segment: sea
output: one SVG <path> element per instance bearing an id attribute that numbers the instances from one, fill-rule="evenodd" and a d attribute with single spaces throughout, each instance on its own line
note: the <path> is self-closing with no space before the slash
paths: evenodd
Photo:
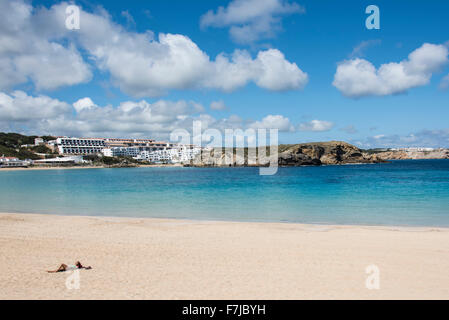
<path id="1" fill-rule="evenodd" d="M 309 167 L 280 167 L 276 175 L 268 176 L 259 175 L 259 168 L 217 168 L 161 167 L 41 170 L 0 171 L 0 212 L 92 216 L 135 217 L 262 222 L 274 222 L 316 224 L 449 227 L 449 160 L 398 160 L 391 163 Z"/>

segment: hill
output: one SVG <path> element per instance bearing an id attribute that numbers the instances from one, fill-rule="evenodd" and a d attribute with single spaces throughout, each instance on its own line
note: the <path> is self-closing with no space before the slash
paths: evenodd
<path id="1" fill-rule="evenodd" d="M 21 145 L 34 145 L 34 139 L 39 137 L 37 136 L 27 136 L 16 133 L 6 133 L 0 132 L 0 156 L 4 155 L 8 157 L 16 157 L 22 160 L 29 159 L 33 160 L 43 158 L 35 153 L 46 153 L 50 154 L 51 150 L 44 145 L 22 148 Z M 46 136 L 41 136 L 46 141 L 55 139 L 54 137 Z"/>

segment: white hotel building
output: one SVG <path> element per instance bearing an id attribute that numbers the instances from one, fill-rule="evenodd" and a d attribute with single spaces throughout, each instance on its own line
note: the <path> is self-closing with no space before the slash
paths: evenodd
<path id="1" fill-rule="evenodd" d="M 190 162 L 197 154 L 201 152 L 201 148 L 191 145 L 180 145 L 164 142 L 159 142 L 148 139 L 113 139 L 91 138 L 76 138 L 60 137 L 54 142 L 60 154 L 72 156 L 73 155 L 91 155 L 102 154 L 107 157 L 131 157 L 137 160 L 162 163 L 183 163 Z"/>
<path id="2" fill-rule="evenodd" d="M 123 156 L 131 157 L 137 160 L 160 163 L 185 163 L 189 162 L 195 158 L 195 156 L 201 152 L 201 148 L 191 146 L 167 144 L 165 147 L 116 147 L 103 149 L 103 155 L 108 157 Z"/>
<path id="3" fill-rule="evenodd" d="M 0 168 L 7 167 L 26 167 L 32 163 L 29 161 L 25 161 L 17 159 L 19 158 L 13 157 L 9 157 L 1 156 L 0 159 Z"/>
<path id="4" fill-rule="evenodd" d="M 122 156 L 131 157 L 136 157 L 140 154 L 141 150 L 140 151 L 141 147 L 112 147 L 108 148 L 105 148 L 102 150 L 102 154 L 107 157 L 118 157 Z"/>
<path id="5" fill-rule="evenodd" d="M 60 154 L 69 155 L 94 155 L 102 152 L 106 145 L 105 139 L 101 139 L 69 138 L 64 137 L 62 138 L 57 138 L 56 143 L 58 150 Z"/>

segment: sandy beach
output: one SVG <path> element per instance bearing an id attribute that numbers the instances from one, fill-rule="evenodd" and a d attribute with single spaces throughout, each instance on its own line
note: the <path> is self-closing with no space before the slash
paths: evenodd
<path id="1" fill-rule="evenodd" d="M 10 167 L 0 168 L 0 173 L 3 172 L 25 171 L 31 171 L 50 170 L 61 170 L 82 169 L 98 169 L 103 168 L 105 167 L 97 166 L 35 166 L 31 167 Z"/>
<path id="2" fill-rule="evenodd" d="M 87 165 L 83 166 L 43 166 L 21 167 L 9 167 L 0 168 L 0 172 L 23 171 L 56 170 L 63 170 L 86 169 L 109 169 L 113 168 L 122 169 L 122 168 L 117 167 L 97 166 L 91 165 Z M 134 168 L 154 168 L 173 167 L 184 167 L 180 164 L 141 164 Z M 135 167 L 122 167 L 125 168 L 133 168 Z"/>
<path id="3" fill-rule="evenodd" d="M 449 229 L 311 225 L 268 223 L 213 222 L 127 218 L 81 217 L 0 213 L 0 299 L 449 299 Z M 72 272 L 49 274 L 45 270 L 54 269 L 61 263 L 71 264 L 78 260 L 94 268 L 80 271 L 80 288 L 68 290 L 65 284 Z M 375 264 L 379 269 L 379 289 L 368 290 L 365 283 L 368 276 L 365 268 Z"/>

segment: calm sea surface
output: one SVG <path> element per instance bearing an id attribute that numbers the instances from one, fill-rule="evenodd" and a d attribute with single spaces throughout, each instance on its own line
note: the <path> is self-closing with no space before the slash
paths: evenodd
<path id="1" fill-rule="evenodd" d="M 213 220 L 258 221 L 336 224 L 397 225 L 422 226 L 449 226 L 449 160 L 417 160 L 413 161 L 397 161 L 387 164 L 287 168 L 280 168 L 275 176 L 259 176 L 257 168 L 136 168 L 27 171 L 0 171 L 0 212 L 46 213 L 50 214 L 202 219 Z"/>

